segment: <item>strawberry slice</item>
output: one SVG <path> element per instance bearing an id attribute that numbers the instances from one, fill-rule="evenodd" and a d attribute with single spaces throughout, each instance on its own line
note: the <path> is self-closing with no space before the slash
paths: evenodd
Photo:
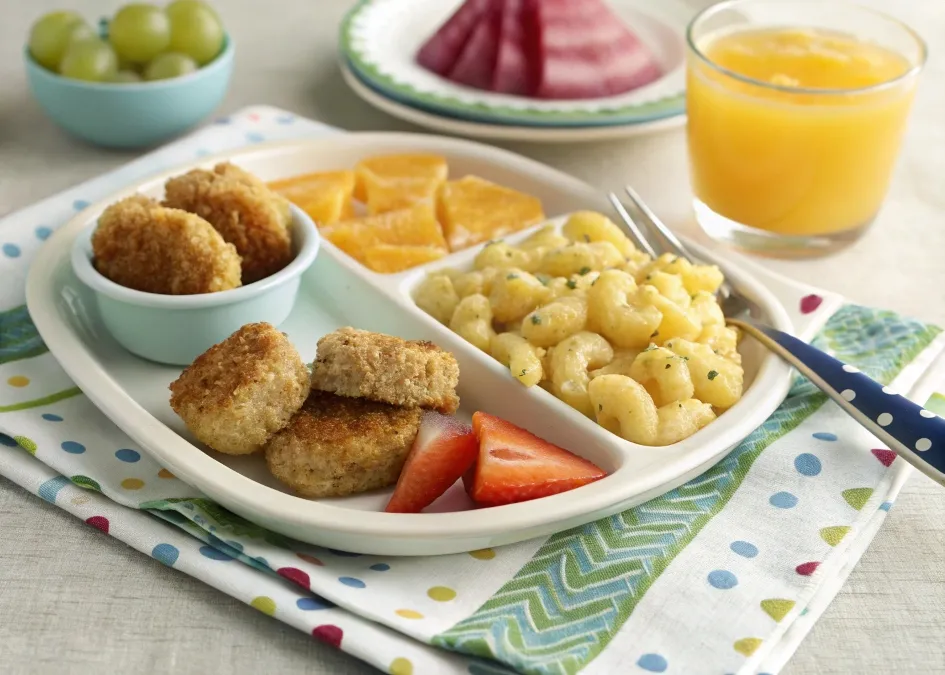
<path id="1" fill-rule="evenodd" d="M 386 510 L 391 513 L 418 513 L 431 504 L 451 487 L 473 464 L 479 451 L 479 445 L 475 435 L 470 427 L 450 417 L 431 411 L 424 411 L 420 427 Z"/>
<path id="2" fill-rule="evenodd" d="M 473 428 L 479 440 L 479 451 L 471 495 L 476 503 L 482 506 L 495 506 L 531 500 L 570 490 L 603 478 L 606 474 L 599 467 L 504 420 L 481 412 L 476 412 L 473 417 Z"/>

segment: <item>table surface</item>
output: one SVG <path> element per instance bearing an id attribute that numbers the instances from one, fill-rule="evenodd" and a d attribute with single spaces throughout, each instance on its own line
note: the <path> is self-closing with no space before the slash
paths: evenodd
<path id="1" fill-rule="evenodd" d="M 7 673 L 46 673 L 53 668 L 72 673 L 322 672 L 343 675 L 375 672 L 369 667 L 107 537 L 0 477 L 0 655 Z M 883 528 L 845 586 L 783 673 L 945 673 L 945 492 L 917 473 L 907 484 Z M 945 326 L 945 203 L 945 56 L 936 50 L 945 34 L 945 2 L 901 0 L 885 4 L 932 41 L 932 52 L 890 196 L 874 228 L 847 252 L 823 260 L 769 263 L 773 269 L 845 294 L 854 301 L 886 307 Z M 336 27 L 352 0 L 269 0 L 264 11 L 255 0 L 216 0 L 215 5 L 239 44 L 233 83 L 221 112 L 267 102 L 350 130 L 418 130 L 363 105 L 343 84 L 335 61 Z M 47 121 L 29 95 L 19 52 L 31 21 L 41 13 L 66 5 L 93 18 L 121 4 L 96 0 L 34 0 L 28 3 L 0 2 L 0 217 L 131 160 L 133 154 L 96 149 L 70 139 Z M 608 190 L 629 182 L 679 231 L 692 231 L 683 131 L 677 130 L 624 141 L 575 145 L 503 144 Z"/>

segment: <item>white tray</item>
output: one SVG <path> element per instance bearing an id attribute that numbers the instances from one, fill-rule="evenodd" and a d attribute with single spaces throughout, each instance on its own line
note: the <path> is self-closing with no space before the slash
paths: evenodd
<path id="1" fill-rule="evenodd" d="M 306 360 L 314 359 L 316 341 L 324 334 L 344 324 L 434 342 L 456 354 L 461 370 L 459 392 L 464 416 L 478 409 L 497 414 L 599 464 L 613 474 L 589 486 L 541 500 L 487 509 L 475 509 L 457 484 L 432 509 L 441 513 L 383 514 L 390 489 L 343 499 L 307 500 L 290 495 L 268 474 L 262 457 L 229 457 L 201 449 L 168 405 L 168 386 L 180 370 L 144 361 L 121 349 L 102 327 L 89 291 L 78 282 L 69 264 L 72 241 L 111 202 L 135 190 L 158 197 L 166 177 L 228 158 L 266 181 L 307 172 L 351 167 L 364 156 L 401 152 L 435 152 L 447 157 L 453 177 L 475 174 L 538 196 L 550 215 L 582 209 L 610 210 L 603 195 L 580 181 L 524 157 L 472 142 L 424 135 L 367 133 L 347 134 L 310 141 L 260 145 L 247 150 L 207 158 L 150 178 L 87 208 L 57 232 L 36 256 L 27 281 L 27 307 L 45 342 L 73 380 L 127 434 L 177 476 L 236 513 L 256 523 L 299 540 L 350 552 L 390 555 L 425 555 L 454 553 L 510 543 L 544 535 L 607 516 L 668 491 L 704 471 L 765 420 L 784 398 L 790 383 L 791 369 L 747 339 L 743 346 L 747 387 L 743 399 L 715 422 L 683 442 L 660 448 L 641 447 L 614 436 L 538 387 L 526 389 L 510 378 L 507 370 L 418 309 L 410 299 L 409 289 L 433 267 L 467 265 L 478 251 L 477 247 L 398 275 L 373 274 L 327 243 L 303 281 L 296 307 L 283 327 Z M 719 262 L 730 279 L 757 303 L 760 315 L 779 328 L 809 339 L 839 304 L 840 298 L 827 296 L 819 311 L 805 316 L 799 309 L 800 299 L 814 290 L 767 273 L 754 264 L 732 260 L 700 249 L 700 253 Z"/>

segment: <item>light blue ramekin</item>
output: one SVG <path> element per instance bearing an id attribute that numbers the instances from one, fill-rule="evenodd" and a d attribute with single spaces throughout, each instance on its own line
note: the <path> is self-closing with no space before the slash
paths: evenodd
<path id="1" fill-rule="evenodd" d="M 67 78 L 43 68 L 30 57 L 28 48 L 24 49 L 27 77 L 32 92 L 47 116 L 70 134 L 97 145 L 118 148 L 140 148 L 154 145 L 178 135 L 200 122 L 219 105 L 227 91 L 233 66 L 235 46 L 231 38 L 227 36 L 222 52 L 210 63 L 188 75 L 169 79 L 136 83 L 98 83 Z"/>
<path id="2" fill-rule="evenodd" d="M 302 275 L 313 263 L 319 250 L 320 236 L 314 223 L 302 210 L 292 205 L 292 227 L 295 258 L 286 268 L 264 279 L 232 290 L 195 295 L 166 295 L 142 292 L 124 287 L 104 277 L 94 268 L 91 238 L 97 223 L 92 224 L 75 239 L 71 255 L 72 265 L 79 280 L 94 292 L 100 316 L 109 333 L 124 347 L 134 354 L 155 362 L 180 366 L 189 365 L 196 357 L 246 324 L 265 321 L 277 327 L 287 318 L 296 301 Z"/>

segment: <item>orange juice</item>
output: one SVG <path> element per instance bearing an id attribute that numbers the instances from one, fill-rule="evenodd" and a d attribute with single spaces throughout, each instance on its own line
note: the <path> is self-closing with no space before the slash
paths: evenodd
<path id="1" fill-rule="evenodd" d="M 687 79 L 688 134 L 693 188 L 696 198 L 713 212 L 739 224 L 783 235 L 829 235 L 862 228 L 874 218 L 886 193 L 914 93 L 916 78 L 911 76 L 912 64 L 902 55 L 877 44 L 834 31 L 779 28 L 753 28 L 707 35 L 695 44 L 690 57 Z"/>

